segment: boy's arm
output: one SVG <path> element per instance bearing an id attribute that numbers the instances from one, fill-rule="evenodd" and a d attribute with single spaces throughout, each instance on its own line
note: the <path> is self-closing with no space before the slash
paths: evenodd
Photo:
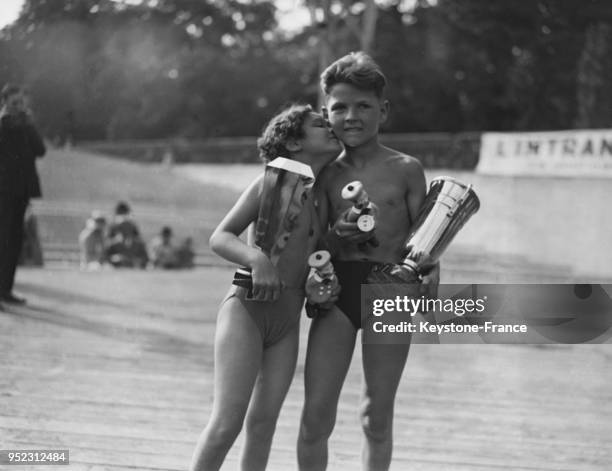
<path id="1" fill-rule="evenodd" d="M 424 171 L 419 161 L 415 159 L 411 158 L 406 164 L 408 188 L 406 195 L 406 202 L 409 213 L 411 225 L 414 225 L 426 196 L 426 181 Z"/>
<path id="2" fill-rule="evenodd" d="M 338 254 L 341 246 L 348 244 L 357 244 L 368 241 L 372 236 L 372 232 L 364 232 L 360 230 L 356 222 L 350 222 L 346 220 L 346 214 L 350 209 L 340 215 L 340 217 L 334 222 L 333 226 L 329 227 L 322 237 L 319 243 L 319 248 L 329 251 L 333 258 Z"/>
<path id="3" fill-rule="evenodd" d="M 315 197 L 318 204 L 318 214 L 323 233 L 318 244 L 318 249 L 324 249 L 330 252 L 333 259 L 339 251 L 341 246 L 350 243 L 356 244 L 366 241 L 372 237 L 372 233 L 365 233 L 359 229 L 357 222 L 349 222 L 346 216 L 350 209 L 348 209 L 335 221 L 330 221 L 329 198 L 327 191 L 329 184 L 329 175 L 331 174 L 324 171 L 314 188 Z"/>
<path id="4" fill-rule="evenodd" d="M 318 224 L 321 229 L 321 236 L 317 242 L 317 248 L 329 250 L 327 243 L 325 240 L 329 226 L 328 217 L 329 212 L 328 205 L 328 199 L 322 184 L 321 176 L 315 181 L 315 183 L 312 192 L 317 216 L 318 220 Z"/>
<path id="5" fill-rule="evenodd" d="M 427 190 L 426 185 L 426 181 L 422 165 L 415 159 L 411 159 L 407 164 L 409 187 L 406 197 L 406 202 L 410 217 L 411 225 L 415 223 L 425 199 Z M 440 273 L 440 265 L 437 261 L 428 272 L 422 275 L 422 279 L 421 290 L 423 294 L 427 294 L 432 297 L 437 296 Z"/>
<path id="6" fill-rule="evenodd" d="M 272 301 L 277 299 L 280 294 L 281 283 L 279 279 L 277 270 L 266 255 L 256 247 L 250 246 L 240 239 L 239 235 L 257 218 L 260 203 L 263 174 L 251 184 L 243 193 L 212 234 L 209 241 L 211 249 L 220 256 L 238 265 L 251 268 L 253 280 L 253 299 L 264 301 Z"/>

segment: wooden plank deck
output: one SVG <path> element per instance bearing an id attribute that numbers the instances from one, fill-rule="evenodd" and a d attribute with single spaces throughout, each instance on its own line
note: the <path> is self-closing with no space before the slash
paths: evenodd
<path id="1" fill-rule="evenodd" d="M 29 297 L 29 305 L 0 312 L 0 448 L 69 448 L 71 463 L 67 469 L 79 471 L 186 470 L 195 441 L 210 412 L 212 397 L 212 344 L 216 309 L 232 273 L 226 268 L 199 269 L 191 272 L 145 272 L 113 271 L 83 274 L 73 269 L 21 269 L 18 273 L 18 290 Z M 583 471 L 612 469 L 612 350 L 610 345 L 503 346 L 499 345 L 418 345 L 412 347 L 397 401 L 393 470 L 432 471 Z M 360 383 L 360 354 L 357 350 L 341 399 L 338 424 L 330 444 L 330 470 L 358 470 L 361 434 L 357 418 Z M 302 343 L 296 376 L 279 421 L 268 469 L 275 471 L 295 470 L 295 444 L 303 394 L 302 376 L 308 321 L 302 320 Z M 236 469 L 240 438 L 223 469 Z"/>

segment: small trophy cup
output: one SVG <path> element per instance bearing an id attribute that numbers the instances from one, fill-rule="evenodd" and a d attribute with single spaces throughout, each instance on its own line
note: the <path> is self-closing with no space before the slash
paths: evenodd
<path id="1" fill-rule="evenodd" d="M 319 250 L 311 254 L 308 259 L 308 263 L 311 269 L 307 278 L 305 288 L 307 301 L 312 304 L 318 304 L 327 302 L 331 297 L 333 292 L 338 286 L 338 280 L 331 262 L 331 256 L 329 252 L 325 250 Z"/>
<path id="2" fill-rule="evenodd" d="M 309 165 L 282 157 L 278 157 L 266 165 L 263 183 L 263 187 L 258 216 L 255 227 L 255 237 L 254 244 L 262 250 L 270 259 L 275 266 L 289 238 L 314 182 L 314 175 Z M 247 298 L 252 297 L 252 277 L 250 268 L 239 268 L 234 276 L 233 284 L 243 287 L 249 290 Z"/>
<path id="3" fill-rule="evenodd" d="M 344 186 L 341 193 L 342 198 L 353 203 L 352 207 L 347 215 L 348 222 L 356 222 L 359 229 L 363 232 L 369 232 L 374 230 L 376 223 L 375 217 L 378 213 L 378 208 L 369 199 L 368 195 L 360 181 L 353 181 Z M 367 243 L 373 247 L 377 247 L 379 243 L 374 234 L 370 239 L 358 245 L 359 249 L 363 251 L 367 249 Z"/>

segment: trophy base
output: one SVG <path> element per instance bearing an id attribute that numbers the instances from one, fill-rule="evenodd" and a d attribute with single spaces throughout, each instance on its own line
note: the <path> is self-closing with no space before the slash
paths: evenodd
<path id="1" fill-rule="evenodd" d="M 382 284 L 397 283 L 401 284 L 405 283 L 416 284 L 421 282 L 421 278 L 416 270 L 416 264 L 414 267 L 407 263 L 404 262 L 400 264 L 391 264 L 393 263 L 382 264 L 374 267 L 369 275 L 368 274 L 367 282 L 371 284 Z"/>
<path id="2" fill-rule="evenodd" d="M 232 283 L 234 285 L 247 289 L 246 299 L 252 299 L 253 295 L 252 288 L 253 290 L 253 282 L 252 277 L 251 270 L 247 268 L 238 268 L 234 274 L 234 277 Z"/>

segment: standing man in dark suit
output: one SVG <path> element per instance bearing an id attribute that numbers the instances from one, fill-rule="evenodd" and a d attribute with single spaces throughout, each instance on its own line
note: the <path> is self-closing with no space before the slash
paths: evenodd
<path id="1" fill-rule="evenodd" d="M 16 268 L 23 240 L 24 217 L 30 198 L 41 197 L 41 190 L 35 160 L 45 154 L 46 150 L 42 139 L 35 127 L 27 109 L 23 90 L 18 86 L 10 84 L 3 88 L 0 97 L 0 310 L 3 304 L 24 304 L 26 300 L 15 295 L 13 288 Z"/>

